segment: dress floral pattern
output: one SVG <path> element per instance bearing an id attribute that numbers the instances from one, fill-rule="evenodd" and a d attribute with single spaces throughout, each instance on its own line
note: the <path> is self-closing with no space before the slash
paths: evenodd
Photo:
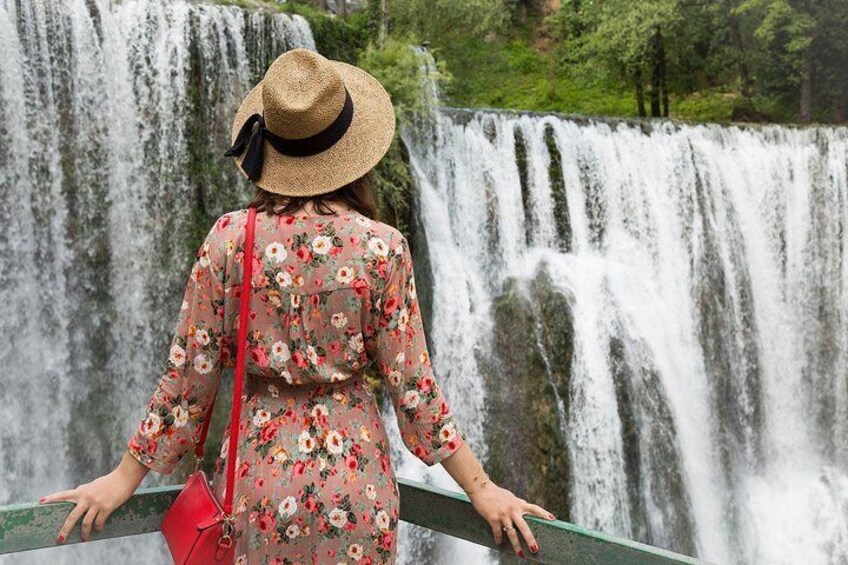
<path id="1" fill-rule="evenodd" d="M 407 238 L 391 226 L 351 211 L 327 216 L 257 214 L 250 314 L 234 495 L 236 565 L 394 563 L 396 550 L 399 497 L 386 434 L 373 390 L 362 377 L 366 370 L 384 379 L 405 446 L 426 465 L 434 465 L 456 451 L 466 441 L 433 374 L 422 324 Z M 194 445 L 225 368 L 234 366 L 243 263 L 246 208 L 219 217 L 199 250 L 185 292 L 166 367 L 126 448 L 149 469 L 168 475 Z M 229 424 L 214 465 L 213 491 L 223 502 L 229 431 Z"/>

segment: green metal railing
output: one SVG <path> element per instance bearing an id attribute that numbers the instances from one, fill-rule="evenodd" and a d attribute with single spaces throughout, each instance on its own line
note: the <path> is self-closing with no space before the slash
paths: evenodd
<path id="1" fill-rule="evenodd" d="M 676 564 L 709 565 L 707 562 L 636 542 L 607 535 L 558 520 L 550 521 L 526 515 L 526 519 L 538 542 L 540 552 L 533 554 L 524 548 L 525 558 L 540 563 L 582 565 L 670 565 Z M 515 555 L 505 535 L 502 545 L 495 545 L 490 527 L 472 507 L 467 497 L 463 494 L 399 478 L 401 502 L 401 520 Z M 55 539 L 73 504 L 69 502 L 42 504 L 36 502 L 0 506 L 0 554 L 20 552 L 57 545 Z M 132 498 L 110 515 L 105 529 L 100 532 L 92 529 L 90 541 L 159 531 L 164 512 L 182 489 L 182 485 L 139 488 Z M 78 524 L 63 545 L 80 542 Z"/>

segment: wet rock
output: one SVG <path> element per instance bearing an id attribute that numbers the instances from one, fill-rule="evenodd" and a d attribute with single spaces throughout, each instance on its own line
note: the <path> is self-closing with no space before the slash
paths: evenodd
<path id="1" fill-rule="evenodd" d="M 568 407 L 568 387 L 573 349 L 572 315 L 569 298 L 552 287 L 547 272 L 543 270 L 528 284 L 510 278 L 492 305 L 492 314 L 495 325 L 493 340 L 489 351 L 480 355 L 487 391 L 487 422 L 489 453 L 487 469 L 493 480 L 522 497 L 546 507 L 562 519 L 569 519 L 570 469 L 564 422 Z"/>

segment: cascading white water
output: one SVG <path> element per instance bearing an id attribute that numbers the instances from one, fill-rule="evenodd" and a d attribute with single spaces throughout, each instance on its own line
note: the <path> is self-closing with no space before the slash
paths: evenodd
<path id="1" fill-rule="evenodd" d="M 213 215 L 241 203 L 250 195 L 223 152 L 228 147 L 231 120 L 242 98 L 278 54 L 292 47 L 316 48 L 309 27 L 304 18 L 174 0 L 28 0 L 0 0 L 0 266 L 0 335 L 3 339 L 0 426 L 0 501 L 22 502 L 90 480 L 114 467 L 161 368 L 187 275 L 199 209 Z M 164 562 L 166 555 L 160 535 L 43 550 L 2 558 L 0 562 L 107 563 L 126 555 L 132 563 Z"/>
<path id="2" fill-rule="evenodd" d="M 478 450 L 484 452 L 482 427 L 486 416 L 485 366 L 480 365 L 481 351 L 492 351 L 492 308 L 510 280 L 526 288 L 544 266 L 555 291 L 569 298 L 573 317 L 574 351 L 563 423 L 571 465 L 570 514 L 572 521 L 598 530 L 699 556 L 720 564 L 848 564 L 848 182 L 848 131 L 844 128 L 739 127 L 605 120 L 442 108 L 403 133 L 419 188 L 419 211 L 432 264 L 434 313 L 430 334 L 435 368 Z M 523 461 L 513 461 L 525 475 L 540 472 Z M 522 406 L 514 406 L 516 419 L 534 417 Z"/>

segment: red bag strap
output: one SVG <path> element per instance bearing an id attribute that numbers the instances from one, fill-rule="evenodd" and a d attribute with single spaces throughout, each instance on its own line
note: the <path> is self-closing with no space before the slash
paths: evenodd
<path id="1" fill-rule="evenodd" d="M 243 266 L 243 276 L 240 302 L 239 323 L 237 334 L 237 347 L 233 396 L 227 463 L 225 500 L 223 505 L 225 514 L 232 514 L 232 506 L 236 457 L 238 442 L 238 424 L 240 420 L 241 408 L 241 392 L 243 388 L 247 330 L 250 299 L 252 291 L 252 279 L 256 208 L 252 205 L 248 210 L 248 215 L 244 245 Z M 215 398 L 213 397 L 207 412 L 195 450 L 198 460 L 202 459 L 204 445 L 211 419 Z"/>
<path id="2" fill-rule="evenodd" d="M 237 348 L 233 403 L 230 427 L 230 433 L 227 462 L 227 477 L 224 510 L 225 514 L 232 514 L 232 505 L 234 485 L 235 465 L 238 443 L 238 427 L 241 411 L 241 395 L 243 386 L 249 307 L 252 289 L 252 276 L 256 207 L 249 207 L 244 248 L 243 265 L 243 277 L 240 304 L 239 324 L 237 338 Z"/>

